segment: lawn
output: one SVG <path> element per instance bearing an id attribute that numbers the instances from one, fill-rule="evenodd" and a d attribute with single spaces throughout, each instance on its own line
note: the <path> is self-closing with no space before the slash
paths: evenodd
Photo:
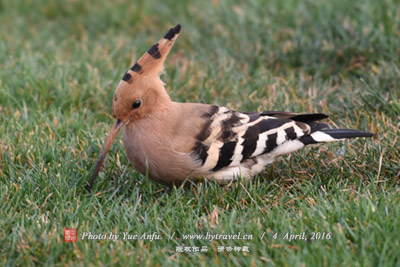
<path id="1" fill-rule="evenodd" d="M 84 1 L 2 0 L 0 7 L 0 265 L 10 266 L 63 265 L 138 265 L 142 266 L 203 265 L 253 266 L 257 265 L 286 266 L 399 266 L 400 262 L 400 20 L 400 2 L 396 0 L 342 0 L 198 1 L 123 1 L 90 0 Z M 296 112 L 323 112 L 331 116 L 328 121 L 332 126 L 374 132 L 375 137 L 309 147 L 276 161 L 251 181 L 242 181 L 223 187 L 211 182 L 170 189 L 149 180 L 134 170 L 127 159 L 120 137 L 112 147 L 91 193 L 85 189 L 105 137 L 113 122 L 111 107 L 114 90 L 125 70 L 176 23 L 182 24 L 182 31 L 166 62 L 166 72 L 162 77 L 172 98 L 176 101 L 218 104 L 242 111 L 280 110 Z M 77 242 L 64 242 L 64 228 L 77 228 Z M 120 236 L 113 241 L 110 234 Z"/>

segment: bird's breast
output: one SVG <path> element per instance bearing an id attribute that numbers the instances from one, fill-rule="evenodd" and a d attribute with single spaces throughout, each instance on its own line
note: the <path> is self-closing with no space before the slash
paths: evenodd
<path id="1" fill-rule="evenodd" d="M 127 125 L 124 130 L 122 138 L 126 153 L 128 158 L 135 169 L 144 175 L 148 174 L 149 178 L 166 185 L 170 185 L 174 183 L 178 185 L 192 172 L 195 167 L 188 153 L 182 153 L 174 150 L 171 140 L 166 139 L 162 131 L 154 131 L 146 130 L 145 127 L 138 127 Z"/>

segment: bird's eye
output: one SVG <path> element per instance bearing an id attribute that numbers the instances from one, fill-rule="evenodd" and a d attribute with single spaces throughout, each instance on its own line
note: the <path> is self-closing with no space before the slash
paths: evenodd
<path id="1" fill-rule="evenodd" d="M 132 105 L 132 109 L 136 109 L 140 107 L 142 103 L 142 101 L 140 100 L 136 100 Z"/>

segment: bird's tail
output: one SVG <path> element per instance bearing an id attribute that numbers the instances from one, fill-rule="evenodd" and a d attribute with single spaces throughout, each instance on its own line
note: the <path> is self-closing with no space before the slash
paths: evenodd
<path id="1" fill-rule="evenodd" d="M 360 131 L 351 129 L 320 129 L 318 130 L 313 132 L 307 135 L 302 136 L 299 140 L 301 142 L 305 145 L 320 143 L 332 142 L 334 141 L 352 138 L 363 137 L 371 137 L 375 135 L 373 133 L 365 132 Z"/>

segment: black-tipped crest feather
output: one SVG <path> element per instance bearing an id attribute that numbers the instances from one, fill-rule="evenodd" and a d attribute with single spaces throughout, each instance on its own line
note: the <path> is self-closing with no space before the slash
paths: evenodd
<path id="1" fill-rule="evenodd" d="M 165 34 L 164 38 L 170 40 L 172 40 L 173 39 L 175 35 L 179 33 L 181 29 L 181 25 L 179 24 L 178 24 L 173 28 L 172 28 Z"/>

